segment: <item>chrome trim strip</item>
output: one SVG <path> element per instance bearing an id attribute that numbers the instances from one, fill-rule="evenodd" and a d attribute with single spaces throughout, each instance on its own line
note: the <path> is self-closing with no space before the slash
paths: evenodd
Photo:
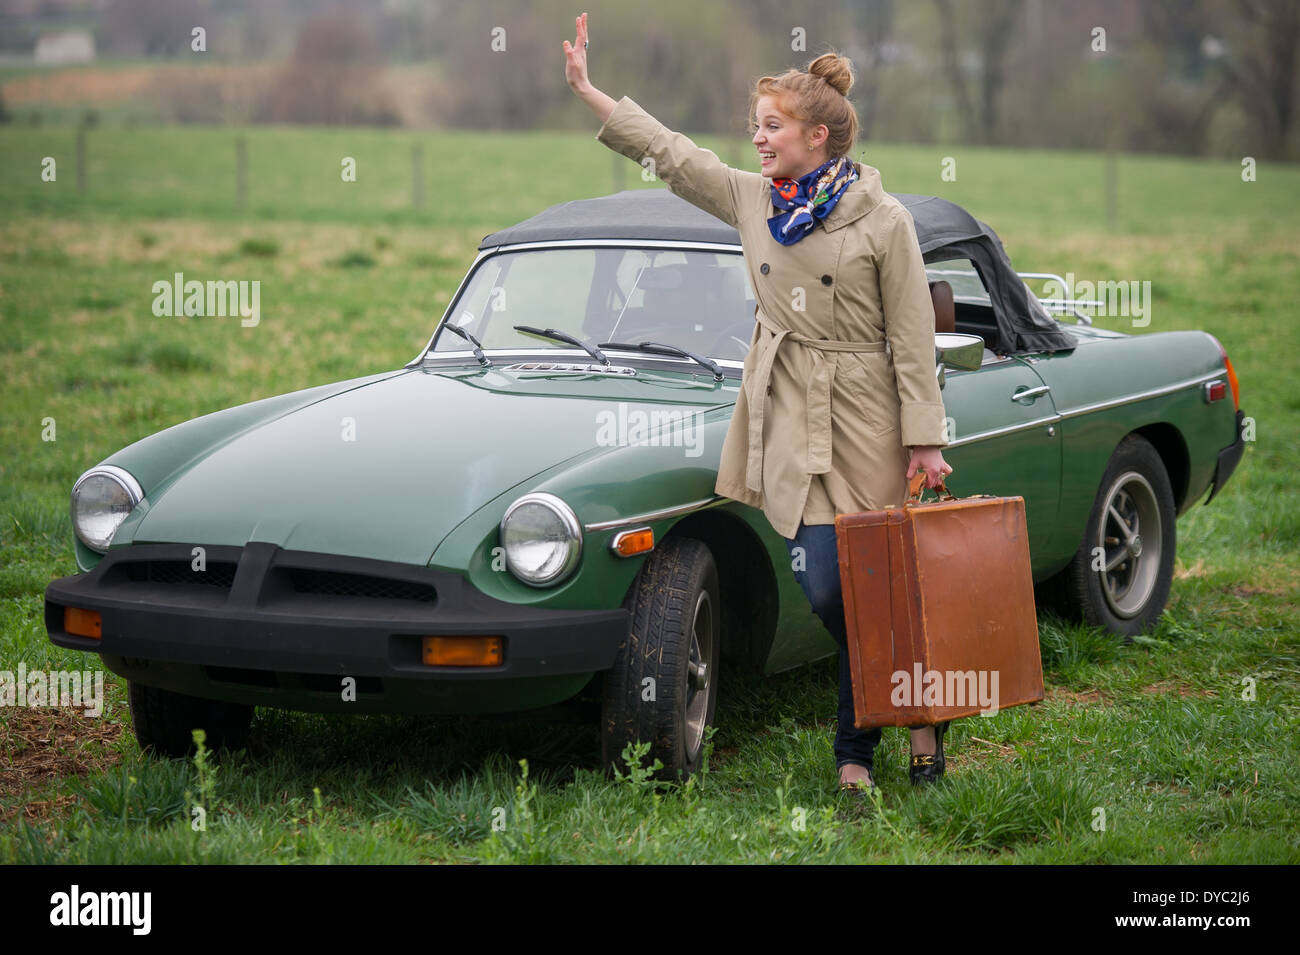
<path id="1" fill-rule="evenodd" d="M 954 447 L 1026 429 L 1095 411 L 1120 406 L 1198 386 L 1220 377 L 1221 373 L 1217 372 L 1212 374 L 1113 400 L 1105 402 L 1100 402 L 1015 425 L 983 432 L 978 432 L 969 436 L 954 439 L 945 447 Z"/>
<path id="2" fill-rule="evenodd" d="M 584 525 L 584 530 L 588 532 L 599 531 L 636 523 L 646 523 L 661 519 L 711 507 L 728 499 L 717 494 L 711 497 L 702 499 L 683 505 L 667 508 L 619 519 L 591 523 Z"/>
<path id="3" fill-rule="evenodd" d="M 742 246 L 738 243 L 734 244 L 680 240 L 632 238 L 591 238 L 589 239 L 546 240 L 497 246 L 482 250 L 482 254 L 495 254 L 499 252 L 538 248 L 554 248 L 604 246 L 616 246 L 632 248 L 648 247 L 653 248 L 677 248 L 707 251 L 724 251 L 742 253 Z"/>
<path id="4" fill-rule="evenodd" d="M 1061 418 L 1069 418 L 1096 411 L 1124 405 L 1171 393 L 1200 385 L 1222 375 L 1222 370 L 1208 374 L 1124 397 L 1082 406 L 1058 412 Z"/>
<path id="5" fill-rule="evenodd" d="M 944 447 L 955 447 L 1039 426 L 1045 424 L 1054 423 L 1059 420 L 1059 415 L 1052 415 L 1046 417 L 1035 419 L 1031 421 L 983 432 L 978 432 L 966 437 L 956 438 Z"/>

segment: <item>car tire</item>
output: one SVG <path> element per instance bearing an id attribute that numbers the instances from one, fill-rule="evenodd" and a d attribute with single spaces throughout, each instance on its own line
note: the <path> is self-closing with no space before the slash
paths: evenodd
<path id="1" fill-rule="evenodd" d="M 721 613 L 717 568 L 707 545 L 690 538 L 667 538 L 648 556 L 628 596 L 629 632 L 617 655 L 613 668 L 604 674 L 601 723 L 602 765 L 624 769 L 623 752 L 628 743 L 650 742 L 650 751 L 641 761 L 643 768 L 661 762 L 660 778 L 680 780 L 696 771 L 701 763 L 705 727 L 712 722 L 716 705 Z"/>
<path id="2" fill-rule="evenodd" d="M 133 726 L 141 748 L 166 757 L 185 757 L 195 752 L 192 730 L 201 727 L 206 733 L 205 747 L 210 750 L 243 748 L 246 744 L 253 714 L 252 706 L 198 698 L 129 681 L 128 694 Z"/>
<path id="3" fill-rule="evenodd" d="M 1176 512 L 1169 476 L 1158 453 L 1147 440 L 1138 435 L 1127 435 L 1112 455 L 1102 479 L 1080 547 L 1066 568 L 1043 589 L 1066 616 L 1099 626 L 1128 638 L 1144 631 L 1160 617 L 1169 596 L 1176 550 Z"/>

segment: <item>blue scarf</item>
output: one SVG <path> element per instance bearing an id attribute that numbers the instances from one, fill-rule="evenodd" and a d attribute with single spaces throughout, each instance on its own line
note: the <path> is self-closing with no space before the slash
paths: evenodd
<path id="1" fill-rule="evenodd" d="M 822 219 L 832 210 L 848 185 L 858 179 L 858 173 L 846 155 L 829 161 L 798 179 L 781 178 L 773 180 L 771 191 L 772 204 L 783 211 L 768 219 L 769 228 L 773 237 L 783 245 L 793 245 L 813 230 L 815 219 Z"/>

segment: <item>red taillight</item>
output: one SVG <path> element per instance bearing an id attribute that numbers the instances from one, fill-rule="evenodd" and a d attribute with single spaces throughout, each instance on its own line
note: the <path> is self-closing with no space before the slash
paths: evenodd
<path id="1" fill-rule="evenodd" d="M 1237 376 L 1224 348 L 1217 338 L 1211 335 L 1222 356 L 1229 383 L 1234 401 L 1234 410 L 1239 410 L 1240 406 L 1239 397 L 1239 385 Z"/>

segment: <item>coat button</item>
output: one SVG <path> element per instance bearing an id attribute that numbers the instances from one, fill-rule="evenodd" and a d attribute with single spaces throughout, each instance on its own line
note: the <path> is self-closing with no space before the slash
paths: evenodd
<path id="1" fill-rule="evenodd" d="M 762 263 L 760 267 L 760 272 L 765 275 L 769 273 L 769 265 L 766 263 Z"/>
<path id="2" fill-rule="evenodd" d="M 828 274 L 824 274 L 821 278 L 822 284 L 828 286 L 832 284 L 832 277 Z"/>

